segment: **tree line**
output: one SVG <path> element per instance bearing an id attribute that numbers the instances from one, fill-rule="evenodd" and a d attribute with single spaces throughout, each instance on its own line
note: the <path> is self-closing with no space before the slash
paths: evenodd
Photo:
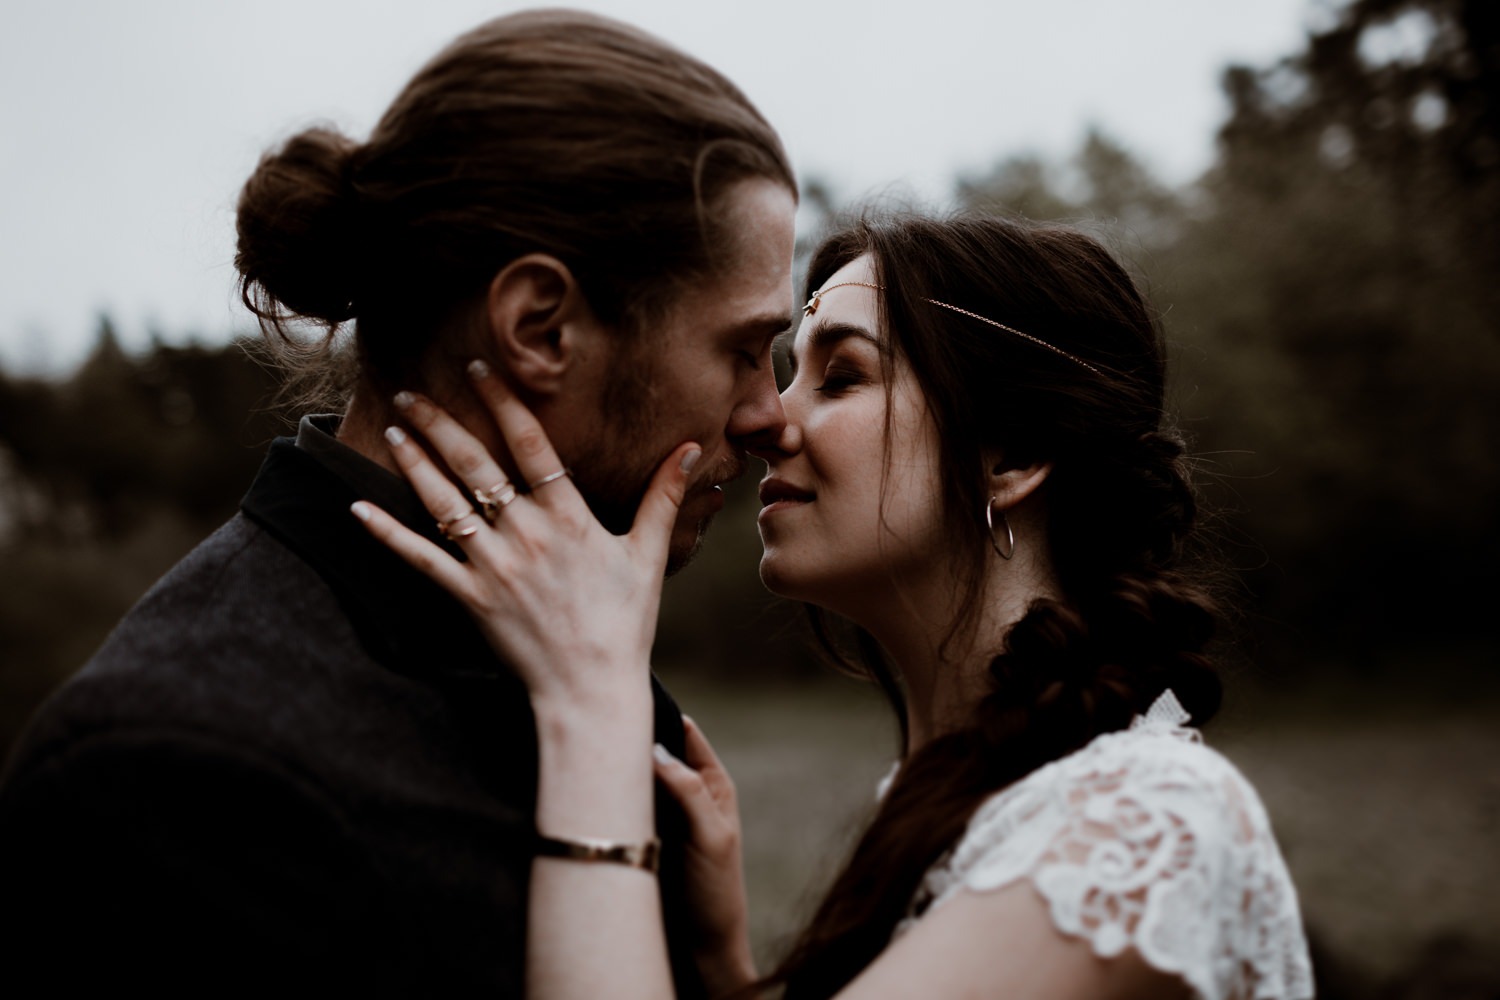
<path id="1" fill-rule="evenodd" d="M 1092 131 L 1068 160 L 1015 156 L 955 182 L 960 206 L 1081 223 L 1130 258 L 1158 307 L 1172 350 L 1179 419 L 1195 444 L 1223 553 L 1239 572 L 1250 633 L 1283 655 L 1377 671 L 1387 650 L 1440 644 L 1494 651 L 1495 565 L 1500 564 L 1500 404 L 1500 6 L 1483 0 L 1355 0 L 1295 53 L 1268 67 L 1229 67 L 1221 79 L 1229 104 L 1212 167 L 1192 184 L 1168 186 L 1104 131 Z M 0 748 L 39 696 L 79 664 L 138 593 L 191 544 L 233 512 L 271 438 L 289 428 L 294 414 L 277 402 L 278 376 L 251 341 L 124 351 L 106 318 L 91 356 L 66 378 L 0 376 L 0 585 Z M 668 592 L 658 653 L 705 669 L 802 671 L 811 663 L 792 610 L 758 588 L 751 491 L 740 487 L 699 560 Z M 837 210 L 837 195 L 809 183 L 804 200 Z"/>

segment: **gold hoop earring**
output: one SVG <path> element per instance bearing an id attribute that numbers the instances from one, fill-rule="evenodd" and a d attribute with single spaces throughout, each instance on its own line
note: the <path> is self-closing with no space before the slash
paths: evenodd
<path id="1" fill-rule="evenodd" d="M 1009 561 L 1013 557 L 1015 549 L 1015 535 L 1004 512 L 1000 512 L 1000 519 L 1007 535 L 1007 550 L 1002 550 L 996 539 L 996 529 L 994 523 L 994 505 L 997 498 L 990 495 L 986 507 L 986 522 L 989 532 L 991 544 L 997 554 L 1003 559 Z"/>

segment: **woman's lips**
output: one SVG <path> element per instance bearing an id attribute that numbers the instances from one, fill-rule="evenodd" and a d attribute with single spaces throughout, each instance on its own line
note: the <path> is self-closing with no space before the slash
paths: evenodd
<path id="1" fill-rule="evenodd" d="M 775 513 L 806 505 L 815 499 L 815 494 L 795 486 L 783 480 L 772 478 L 761 481 L 759 492 L 760 499 L 763 507 L 757 520 L 763 520 Z"/>
<path id="2" fill-rule="evenodd" d="M 763 522 L 774 514 L 795 508 L 806 506 L 812 500 L 797 500 L 787 499 L 773 502 L 763 507 L 757 518 L 758 522 Z"/>

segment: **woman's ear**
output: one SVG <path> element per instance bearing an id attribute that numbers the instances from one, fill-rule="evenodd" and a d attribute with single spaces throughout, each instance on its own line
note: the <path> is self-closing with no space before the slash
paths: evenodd
<path id="1" fill-rule="evenodd" d="M 1016 506 L 1035 493 L 1048 478 L 1053 468 L 1051 461 L 1019 464 L 1009 461 L 1000 451 L 986 451 L 985 456 L 989 492 L 996 510 L 1004 511 Z"/>
<path id="2" fill-rule="evenodd" d="M 486 300 L 489 339 L 499 365 L 515 379 L 517 387 L 542 396 L 556 393 L 574 362 L 581 340 L 597 333 L 598 323 L 570 269 L 556 258 L 545 254 L 528 254 L 509 263 L 492 280 Z"/>

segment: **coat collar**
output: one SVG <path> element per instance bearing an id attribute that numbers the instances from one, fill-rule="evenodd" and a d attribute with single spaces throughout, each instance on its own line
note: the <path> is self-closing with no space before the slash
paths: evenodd
<path id="1" fill-rule="evenodd" d="M 347 448 L 347 452 L 390 481 L 378 490 L 370 488 L 381 481 L 373 475 L 358 488 L 318 455 L 289 438 L 274 440 L 261 469 L 241 505 L 244 513 L 312 567 L 333 591 L 370 654 L 385 665 L 402 673 L 497 678 L 514 676 L 495 655 L 463 609 L 441 589 L 370 536 L 348 508 L 356 499 L 371 499 L 416 532 L 459 556 L 457 548 L 440 536 L 415 495 L 402 481 Z"/>
<path id="2" fill-rule="evenodd" d="M 334 593 L 368 653 L 384 666 L 402 674 L 436 680 L 489 682 L 516 687 L 519 698 L 526 696 L 519 678 L 491 649 L 465 610 L 442 589 L 415 570 L 371 536 L 348 509 L 359 498 L 376 502 L 408 527 L 462 559 L 461 551 L 441 535 L 417 496 L 405 482 L 333 438 L 326 418 L 305 418 L 297 439 L 276 438 L 241 507 L 244 513 L 314 569 Z M 656 738 L 677 756 L 682 757 L 684 736 L 679 708 L 653 675 Z"/>

